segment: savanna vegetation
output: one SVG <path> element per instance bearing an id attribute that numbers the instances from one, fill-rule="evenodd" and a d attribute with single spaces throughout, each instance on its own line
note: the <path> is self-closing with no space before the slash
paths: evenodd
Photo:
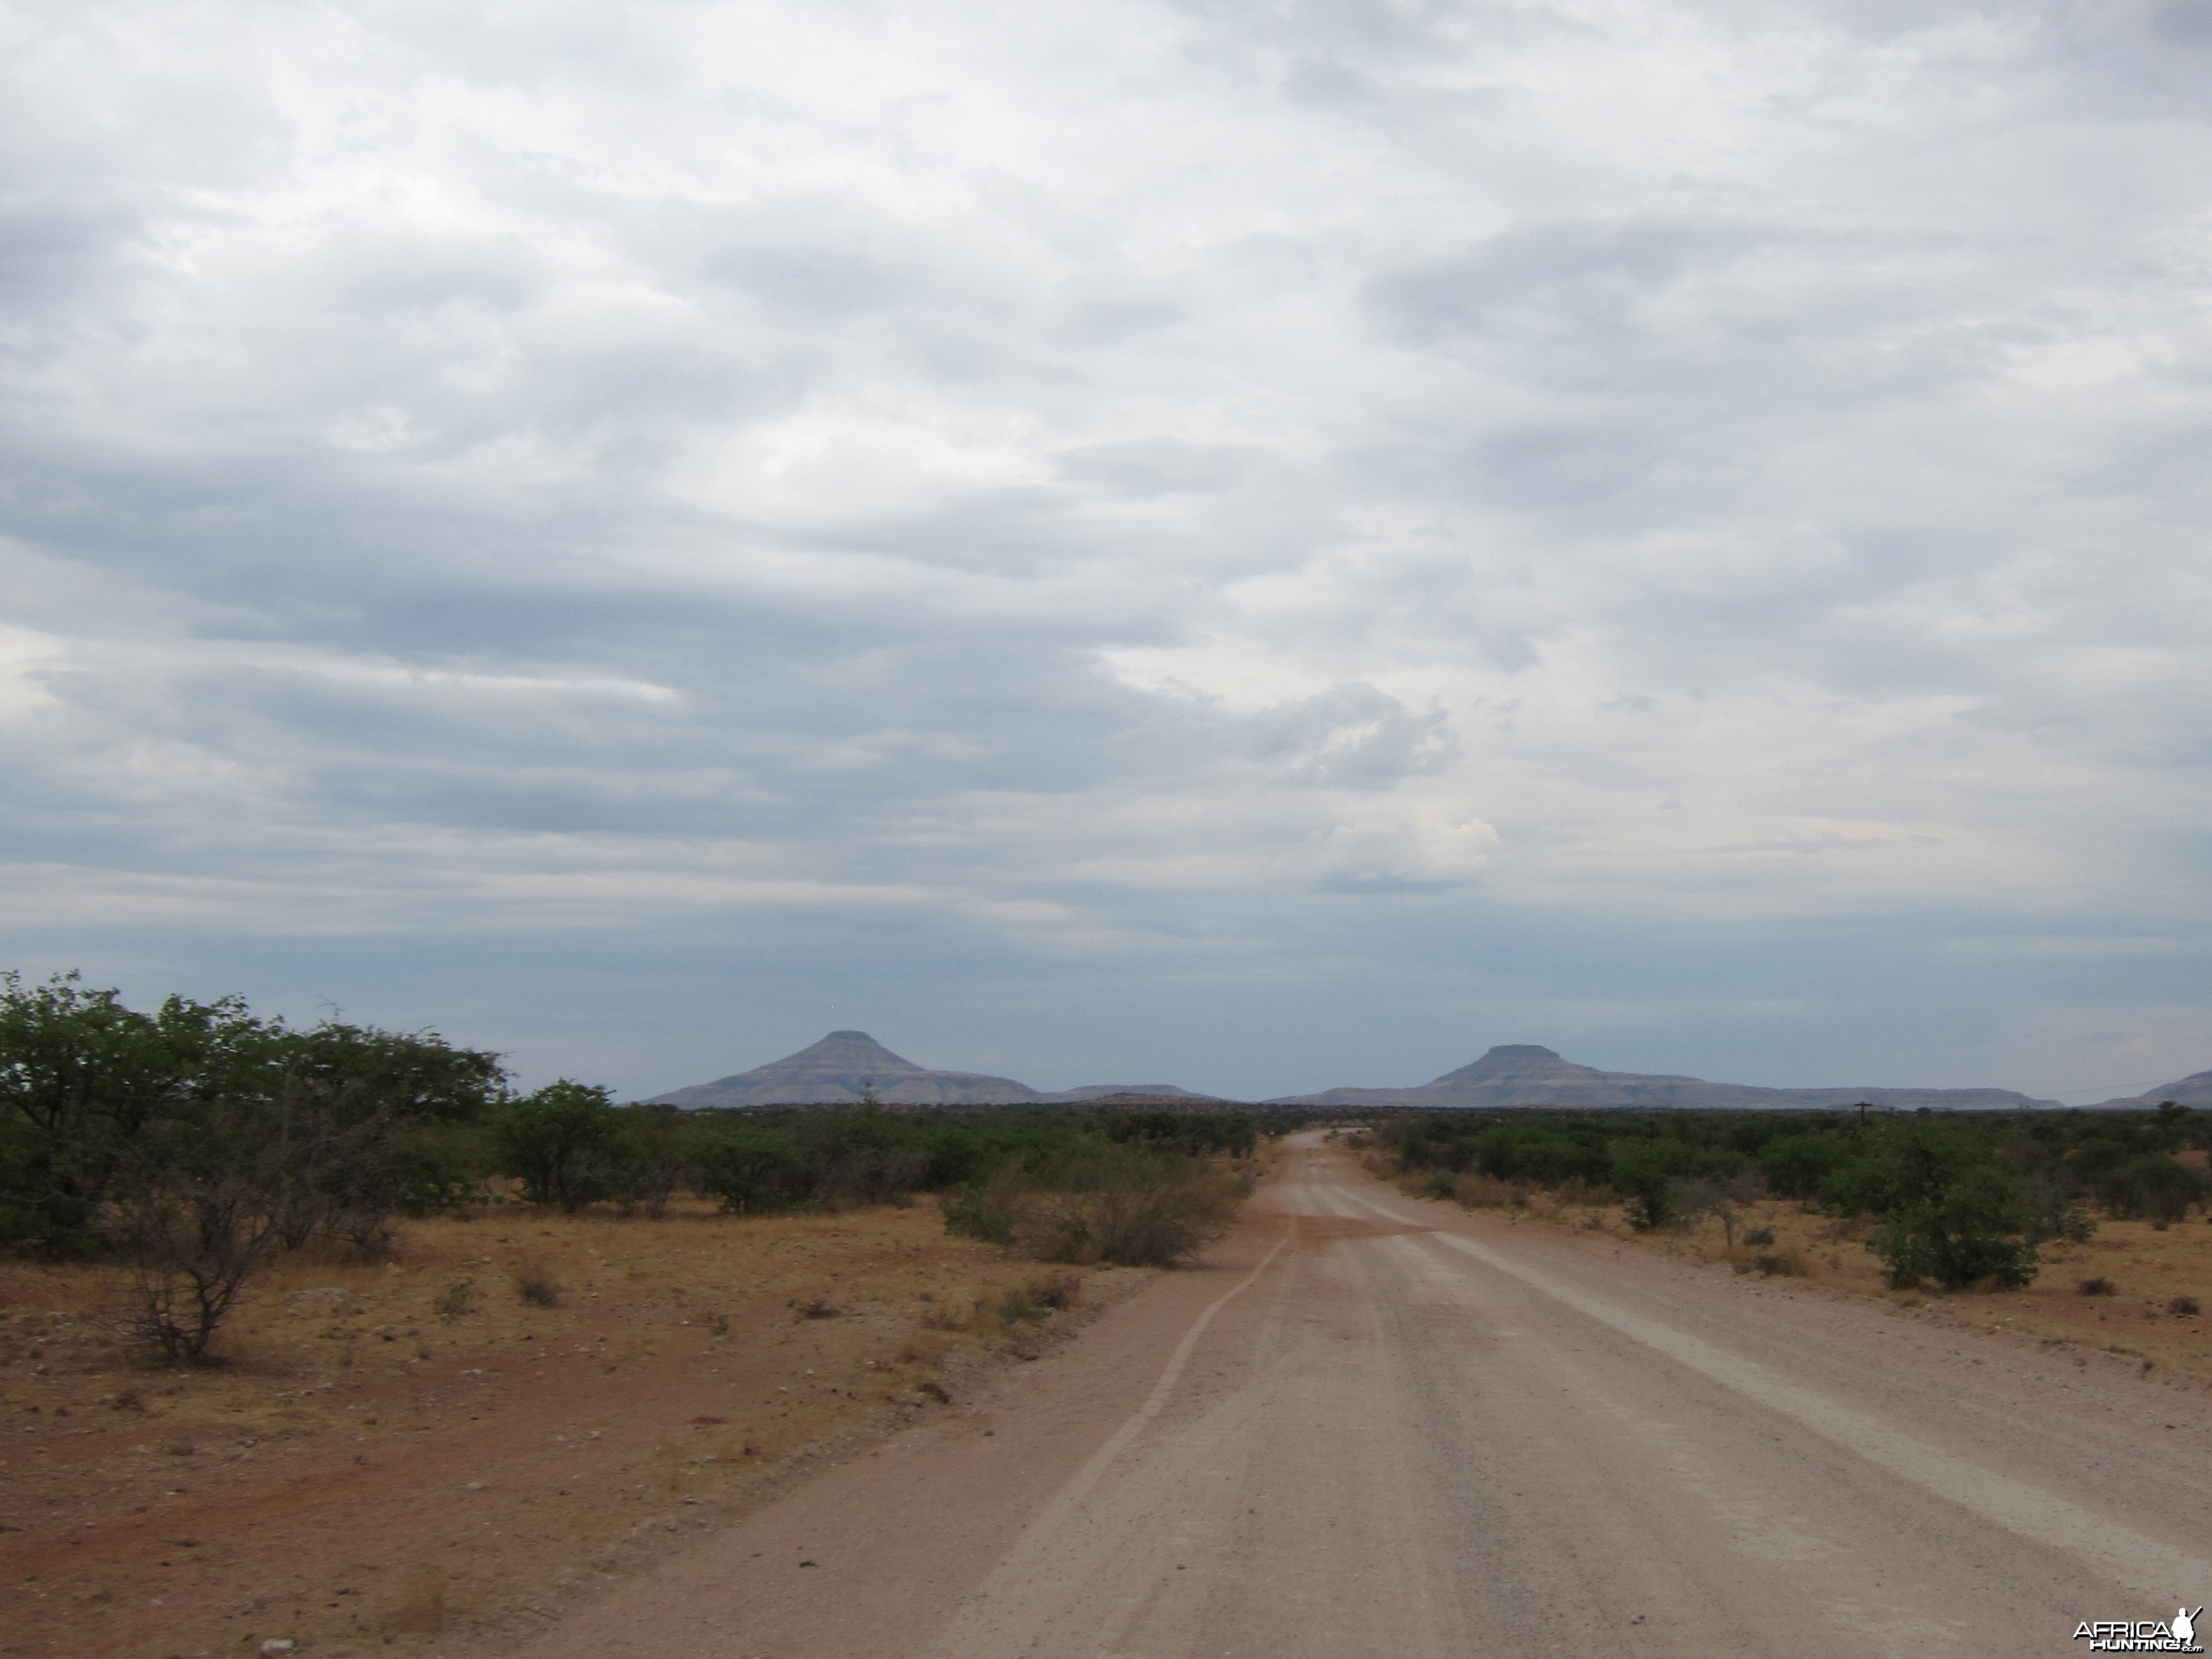
<path id="1" fill-rule="evenodd" d="M 2212 1114 L 2168 1104 L 2153 1112 L 1888 1113 L 1875 1111 L 1769 1114 L 1492 1111 L 1404 1113 L 1381 1117 L 1368 1132 L 1401 1171 L 1425 1179 L 1425 1190 L 1472 1204 L 1512 1204 L 1539 1190 L 1593 1206 L 1620 1204 L 1632 1226 L 1647 1231 L 1717 1218 L 1734 1252 L 1738 1221 L 1762 1200 L 1780 1199 L 1864 1227 L 1890 1287 L 2019 1289 L 2033 1281 L 2047 1243 L 2088 1239 L 2102 1218 L 2169 1226 L 2204 1208 L 2212 1193 L 2202 1154 L 2212 1143 Z"/>
<path id="2" fill-rule="evenodd" d="M 496 1054 L 456 1047 L 434 1032 L 397 1033 L 332 1019 L 304 1030 L 257 1015 L 235 997 L 205 1003 L 173 996 L 148 1012 L 69 975 L 31 983 L 0 975 L 0 1249 L 111 1262 L 133 1287 L 123 1322 L 133 1341 L 172 1360 L 202 1360 L 246 1284 L 280 1256 L 311 1250 L 369 1261 L 386 1253 L 401 1218 L 466 1214 L 507 1202 L 652 1218 L 680 1194 L 697 1194 L 733 1216 L 906 1203 L 921 1193 L 943 1194 L 947 1229 L 1058 1261 L 1163 1265 L 1181 1258 L 1224 1222 L 1249 1184 L 1257 1126 L 1239 1112 L 1123 1113 L 1021 1109 L 895 1111 L 869 1101 L 855 1108 L 693 1113 L 615 1102 L 605 1089 L 568 1079 L 518 1091 Z"/>

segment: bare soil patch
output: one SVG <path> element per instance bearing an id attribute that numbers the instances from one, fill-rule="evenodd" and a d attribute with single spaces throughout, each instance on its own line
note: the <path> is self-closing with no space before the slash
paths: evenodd
<path id="1" fill-rule="evenodd" d="M 945 1233 L 936 1204 L 842 1214 L 737 1218 L 678 1205 L 659 1221 L 498 1209 L 477 1218 L 410 1223 L 392 1261 L 372 1267 L 290 1261 L 259 1285 L 222 1338 L 222 1367 L 165 1370 L 134 1364 L 101 1323 L 110 1286 L 99 1269 L 0 1262 L 0 1655 L 248 1655 L 274 1638 L 319 1656 L 416 1650 L 559 1617 L 573 1599 L 656 1559 L 682 1534 L 714 1524 L 841 1447 L 942 1410 L 997 1358 L 1033 1356 L 1057 1331 L 1150 1275 L 1128 1269 L 1051 1269 Z"/>

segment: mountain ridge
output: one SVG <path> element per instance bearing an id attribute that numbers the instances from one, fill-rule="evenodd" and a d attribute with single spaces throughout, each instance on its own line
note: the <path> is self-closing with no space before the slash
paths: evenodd
<path id="1" fill-rule="evenodd" d="M 2167 1101 L 2191 1108 L 2212 1108 L 2212 1070 L 2201 1071 L 2136 1096 L 2118 1097 L 2094 1103 L 2082 1109 L 2151 1109 Z"/>
<path id="2" fill-rule="evenodd" d="M 1527 1107 L 1594 1109 L 1643 1109 L 1731 1110 L 1838 1109 L 1864 1103 L 1895 1109 L 1983 1110 L 2057 1107 L 2060 1103 L 2008 1090 L 1868 1087 L 1772 1088 L 1758 1085 L 1717 1084 L 1686 1075 L 1613 1073 L 1568 1061 L 1549 1048 L 1532 1044 L 1498 1044 L 1476 1060 L 1417 1087 L 1395 1089 L 1344 1087 L 1272 1099 L 1263 1103 L 1291 1105 L 1396 1105 L 1467 1109 Z"/>
<path id="3" fill-rule="evenodd" d="M 653 1097 L 647 1103 L 673 1105 L 684 1109 L 726 1109 L 763 1106 L 853 1103 L 866 1094 L 889 1105 L 1081 1104 L 1102 1098 L 1121 1097 L 1199 1102 L 1214 1098 L 1166 1084 L 1097 1084 L 1060 1091 L 1039 1091 L 1013 1079 L 983 1073 L 925 1068 L 887 1048 L 863 1030 L 834 1030 L 812 1045 L 760 1067 Z"/>
<path id="4" fill-rule="evenodd" d="M 1030 1104 L 1042 1102 L 1040 1093 L 1012 1079 L 968 1072 L 928 1070 L 890 1051 L 864 1031 L 841 1029 L 794 1054 L 751 1070 L 656 1096 L 649 1103 L 673 1105 L 684 1109 L 726 1109 L 771 1105 L 851 1103 L 867 1093 L 888 1104 Z"/>
<path id="5" fill-rule="evenodd" d="M 1986 1110 L 2058 1109 L 2062 1103 L 2004 1089 L 1863 1086 L 1785 1088 L 1715 1083 L 1686 1075 L 1610 1072 L 1569 1061 L 1547 1046 L 1522 1043 L 1495 1045 L 1477 1060 L 1420 1085 L 1403 1088 L 1342 1087 L 1271 1098 L 1266 1104 L 1485 1109 L 1780 1110 L 1846 1109 L 1862 1103 L 1891 1109 Z M 1015 1079 L 985 1073 L 926 1068 L 890 1050 L 864 1031 L 842 1029 L 792 1054 L 759 1067 L 654 1097 L 652 1103 L 691 1109 L 850 1103 L 869 1095 L 886 1104 L 926 1106 L 1081 1105 L 1101 1100 L 1208 1102 L 1222 1099 L 1164 1084 L 1089 1085 L 1059 1091 L 1037 1091 Z M 2148 1107 L 2165 1098 L 2212 1106 L 2212 1072 L 2204 1072 L 2139 1097 L 2101 1103 L 2104 1108 Z"/>

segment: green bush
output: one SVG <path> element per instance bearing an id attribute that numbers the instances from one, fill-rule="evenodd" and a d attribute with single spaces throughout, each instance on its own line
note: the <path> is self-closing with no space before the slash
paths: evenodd
<path id="1" fill-rule="evenodd" d="M 1008 1164 L 990 1178 L 967 1182 L 944 1206 L 945 1231 L 952 1236 L 972 1237 L 987 1243 L 1005 1244 L 1012 1242 L 1023 1187 L 1018 1164 Z"/>
<path id="2" fill-rule="evenodd" d="M 1610 1159 L 1609 1182 L 1624 1197 L 1632 1224 L 1642 1231 L 1662 1226 L 1674 1218 L 1671 1200 L 1691 1161 L 1680 1143 L 1656 1139 L 1635 1139 L 1616 1142 Z"/>
<path id="3" fill-rule="evenodd" d="M 1908 1288 L 1929 1279 L 1947 1289 L 1961 1290 L 1985 1282 L 1997 1288 L 2017 1289 L 2030 1283 L 2037 1273 L 2038 1252 L 2027 1238 L 2017 1184 L 1995 1166 L 1972 1168 L 1933 1193 L 1891 1210 L 1868 1245 L 1884 1263 L 1886 1281 L 1893 1288 Z"/>
<path id="4" fill-rule="evenodd" d="M 1744 1113 L 1516 1109 L 1376 1111 L 1352 1144 L 1395 1152 L 1399 1168 L 1440 1194 L 1449 1183 L 1464 1202 L 1474 1182 L 1542 1186 L 1564 1197 L 1613 1189 L 1635 1225 L 1646 1230 L 1711 1212 L 1729 1225 L 1733 1207 L 1763 1192 L 1877 1224 L 1877 1241 L 1899 1281 L 2004 1285 L 2030 1282 L 2039 1244 L 2054 1237 L 2080 1243 L 2095 1232 L 2094 1203 L 2115 1217 L 2143 1216 L 2166 1225 L 2212 1199 L 2212 1180 L 2176 1155 L 2189 1148 L 2212 1149 L 2212 1114 L 2164 1104 L 2154 1112 L 1891 1113 L 1864 1106 L 1848 1111 Z"/>
<path id="5" fill-rule="evenodd" d="M 1083 1264 L 1102 1261 L 1128 1266 L 1173 1266 L 1187 1258 L 1228 1222 L 1242 1194 L 1237 1176 L 1213 1159 L 1122 1144 L 1066 1157 L 1041 1171 L 1025 1171 L 1010 1164 L 988 1182 L 975 1212 L 982 1225 L 994 1231 L 1003 1224 L 1008 1242 L 1039 1260 Z"/>
<path id="6" fill-rule="evenodd" d="M 691 1159 L 697 1191 L 720 1200 L 725 1212 L 757 1214 L 787 1210 L 810 1198 L 813 1181 L 793 1138 L 777 1129 L 741 1125 L 702 1132 L 692 1150 Z"/>
<path id="7" fill-rule="evenodd" d="M 506 1104 L 493 1118 L 490 1127 L 501 1171 L 520 1181 L 526 1201 L 554 1205 L 570 1213 L 609 1193 L 622 1132 L 621 1119 L 605 1089 L 562 1079 Z"/>
<path id="8" fill-rule="evenodd" d="M 2115 1218 L 2148 1218 L 2171 1224 L 2184 1219 L 2191 1206 L 2205 1200 L 2208 1177 L 2164 1152 L 2142 1152 L 2129 1157 L 2101 1172 L 2094 1184 L 2098 1196 Z"/>
<path id="9" fill-rule="evenodd" d="M 1838 1159 L 1839 1148 L 1831 1140 L 1813 1134 L 1794 1133 L 1768 1140 L 1759 1153 L 1759 1164 L 1770 1190 L 1778 1197 L 1800 1200 L 1814 1200 Z"/>

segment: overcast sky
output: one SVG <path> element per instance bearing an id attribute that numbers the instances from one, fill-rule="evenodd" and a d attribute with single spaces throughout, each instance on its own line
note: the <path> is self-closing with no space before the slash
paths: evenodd
<path id="1" fill-rule="evenodd" d="M 937 4 L 6 0 L 0 114 L 0 963 L 117 985 L 416 1027 L 638 1094 L 720 1076 L 855 1025 L 916 1060 L 1057 1085 L 1158 1080 L 1239 1095 L 1423 1081 L 1500 1042 L 1543 1042 L 1589 1064 L 1768 1084 L 1989 1084 L 2094 1100 L 2212 1066 L 2212 11 L 2200 3 L 1105 1 Z"/>

